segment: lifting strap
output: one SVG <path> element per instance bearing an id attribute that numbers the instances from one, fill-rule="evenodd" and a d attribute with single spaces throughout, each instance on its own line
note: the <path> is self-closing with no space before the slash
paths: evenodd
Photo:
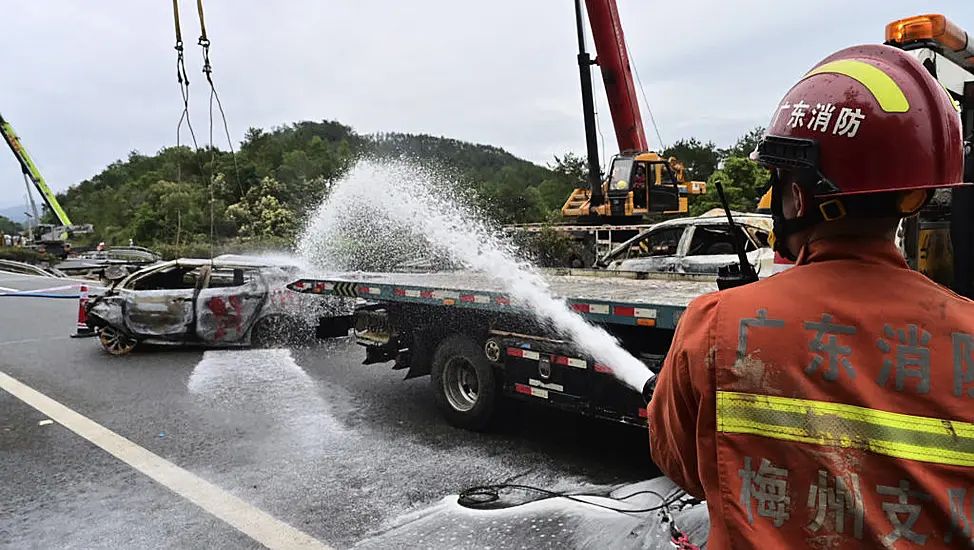
<path id="1" fill-rule="evenodd" d="M 185 69 L 184 54 L 184 44 L 181 31 L 178 0 L 173 0 L 173 8 L 176 38 L 177 62 L 177 79 L 180 85 L 184 109 L 177 128 L 177 147 L 179 146 L 180 130 L 184 119 L 189 129 L 200 167 L 200 174 L 208 180 L 210 192 L 210 236 L 211 258 L 213 253 L 215 219 L 214 210 L 214 186 L 216 171 L 216 148 L 213 144 L 213 105 L 215 100 L 220 112 L 234 166 L 235 174 L 241 200 L 244 195 L 237 161 L 224 110 L 212 78 L 212 66 L 209 55 L 211 43 L 207 34 L 202 0 L 196 1 L 200 27 L 200 36 L 197 43 L 202 47 L 203 59 L 203 71 L 210 86 L 209 125 L 209 139 L 211 154 L 210 172 L 208 178 L 200 154 L 200 150 L 190 121 L 189 106 L 189 80 Z M 181 182 L 181 173 L 177 167 L 177 177 Z"/>
<path id="2" fill-rule="evenodd" d="M 184 50 L 179 14 L 178 0 L 173 0 L 173 7 L 176 41 L 175 48 L 177 52 L 177 79 L 180 86 L 181 95 L 183 100 L 183 110 L 177 126 L 177 137 L 176 144 L 178 148 L 181 143 L 181 128 L 185 120 L 190 133 L 194 147 L 198 154 L 199 149 L 195 134 L 190 121 L 189 104 L 189 80 L 185 69 Z M 181 163 L 177 162 L 177 182 L 181 182 Z"/>
<path id="3" fill-rule="evenodd" d="M 201 33 L 199 38 L 198 43 L 203 49 L 203 54 L 204 64 L 202 69 L 212 87 L 213 83 L 211 78 L 212 68 L 209 58 L 209 52 L 210 42 L 207 36 L 205 22 L 202 0 L 197 0 L 197 8 L 199 17 Z"/>
<path id="4" fill-rule="evenodd" d="M 211 43 L 207 35 L 202 0 L 196 0 L 201 32 L 198 42 L 203 52 L 203 66 L 202 70 L 206 77 L 211 89 L 209 112 L 209 136 L 211 149 L 213 145 L 213 104 L 215 100 L 220 113 L 234 166 L 235 176 L 242 200 L 244 192 L 240 178 L 239 169 L 223 106 L 215 87 L 212 77 L 212 66 L 209 56 L 209 50 Z M 213 149 L 213 159 L 215 162 L 215 149 Z"/>
<path id="5" fill-rule="evenodd" d="M 213 144 L 213 105 L 215 100 L 222 120 L 235 172 L 235 177 L 240 194 L 240 199 L 244 199 L 244 192 L 240 176 L 239 169 L 227 120 L 223 107 L 212 78 L 212 66 L 209 56 L 209 50 L 211 43 L 207 35 L 202 0 L 196 0 L 201 32 L 198 42 L 202 49 L 203 57 L 203 66 L 202 70 L 205 75 L 210 86 L 209 119 L 209 139 L 211 150 L 210 199 L 210 236 L 211 258 L 213 254 L 214 232 L 215 223 L 213 207 L 214 202 L 213 189 L 215 176 L 216 154 L 216 149 Z"/>

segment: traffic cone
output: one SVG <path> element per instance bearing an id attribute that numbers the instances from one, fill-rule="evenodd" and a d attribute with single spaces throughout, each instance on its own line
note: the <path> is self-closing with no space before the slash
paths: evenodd
<path id="1" fill-rule="evenodd" d="M 86 285 L 80 285 L 78 317 L 75 334 L 70 336 L 74 338 L 87 337 L 93 336 L 96 334 L 95 330 L 88 326 L 87 319 L 86 305 L 88 298 L 88 291 Z"/>

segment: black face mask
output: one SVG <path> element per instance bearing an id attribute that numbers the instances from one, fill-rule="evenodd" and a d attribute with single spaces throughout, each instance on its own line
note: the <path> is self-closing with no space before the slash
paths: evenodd
<path id="1" fill-rule="evenodd" d="M 772 190 L 771 199 L 771 212 L 773 221 L 772 238 L 772 246 L 773 250 L 789 261 L 793 262 L 797 261 L 797 256 L 790 251 L 787 245 L 787 241 L 789 236 L 815 225 L 826 220 L 819 208 L 809 209 L 809 214 L 796 218 L 785 218 L 783 207 L 783 187 L 785 183 L 778 177 L 777 170 L 772 170 L 770 181 Z"/>

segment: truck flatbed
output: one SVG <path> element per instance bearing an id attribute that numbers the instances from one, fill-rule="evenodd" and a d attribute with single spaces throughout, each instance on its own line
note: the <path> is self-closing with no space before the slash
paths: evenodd
<path id="1" fill-rule="evenodd" d="M 572 308 L 590 321 L 673 329 L 689 302 L 700 295 L 718 290 L 714 279 L 679 275 L 660 275 L 637 279 L 621 276 L 566 275 L 546 274 L 545 279 L 555 297 L 565 298 Z M 288 288 L 296 292 L 363 298 L 370 301 L 403 302 L 504 312 L 523 310 L 516 299 L 497 282 L 484 274 L 467 271 L 425 273 L 349 273 L 317 279 L 302 279 L 289 284 Z"/>

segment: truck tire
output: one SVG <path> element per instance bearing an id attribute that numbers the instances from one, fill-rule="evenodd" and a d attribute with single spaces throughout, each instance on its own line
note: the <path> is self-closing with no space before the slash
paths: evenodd
<path id="1" fill-rule="evenodd" d="M 496 416 L 495 411 L 501 394 L 500 379 L 493 367 L 487 359 L 481 346 L 468 336 L 456 334 L 445 338 L 437 348 L 433 356 L 431 375 L 431 385 L 438 407 L 449 423 L 457 427 L 475 431 L 486 431 L 493 427 Z"/>

